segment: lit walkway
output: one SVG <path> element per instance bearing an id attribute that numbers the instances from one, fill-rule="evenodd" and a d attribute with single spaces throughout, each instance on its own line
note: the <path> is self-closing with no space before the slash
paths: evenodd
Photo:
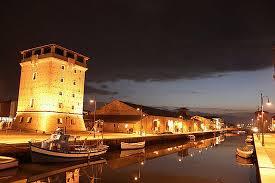
<path id="1" fill-rule="evenodd" d="M 45 140 L 46 139 L 50 137 L 50 134 L 32 133 L 13 131 L 0 131 L 0 145 L 3 144 L 24 144 L 33 139 L 39 141 Z M 110 139 L 129 138 L 140 137 L 140 135 L 136 134 L 115 133 L 104 133 L 104 139 Z M 101 139 L 101 133 L 97 133 L 95 139 L 93 133 L 85 132 L 80 132 L 78 133 L 70 133 L 71 136 L 78 136 L 77 140 L 82 140 L 86 139 L 88 140 L 97 139 Z M 183 134 L 188 134 L 203 133 L 200 131 L 196 132 L 188 132 Z M 159 136 L 156 134 L 146 134 L 146 136 Z M 211 131 L 207 131 L 205 132 L 209 132 Z M 174 134 L 172 135 L 176 135 L 178 134 Z M 163 135 L 158 135 L 161 136 Z"/>
<path id="2" fill-rule="evenodd" d="M 265 146 L 263 147 L 261 143 L 261 139 L 258 139 L 257 135 L 255 133 L 254 135 L 254 140 L 256 151 L 258 164 L 259 168 L 260 178 L 262 183 L 274 183 L 275 181 L 275 134 L 266 134 L 264 139 L 265 141 Z"/>

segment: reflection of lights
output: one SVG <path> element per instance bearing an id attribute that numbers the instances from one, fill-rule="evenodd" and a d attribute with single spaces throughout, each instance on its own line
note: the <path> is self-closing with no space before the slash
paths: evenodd
<path id="1" fill-rule="evenodd" d="M 199 154 L 200 153 L 203 151 L 199 150 Z"/>
<path id="2" fill-rule="evenodd" d="M 168 151 L 171 151 L 173 149 L 171 148 L 167 148 Z"/>
<path id="3" fill-rule="evenodd" d="M 125 128 L 128 128 L 128 124 L 125 124 Z"/>
<path id="4" fill-rule="evenodd" d="M 257 127 L 253 127 L 252 130 L 254 132 L 258 132 L 258 128 Z"/>
<path id="5" fill-rule="evenodd" d="M 180 158 L 177 160 L 180 162 L 183 160 Z"/>
<path id="6" fill-rule="evenodd" d="M 193 154 L 191 152 L 190 156 L 193 157 Z"/>
<path id="7" fill-rule="evenodd" d="M 158 155 L 158 151 L 154 151 L 154 153 Z"/>
<path id="8" fill-rule="evenodd" d="M 144 162 L 142 160 L 141 165 L 144 165 Z"/>
<path id="9" fill-rule="evenodd" d="M 138 179 L 138 177 L 134 177 L 134 180 L 137 181 Z"/>

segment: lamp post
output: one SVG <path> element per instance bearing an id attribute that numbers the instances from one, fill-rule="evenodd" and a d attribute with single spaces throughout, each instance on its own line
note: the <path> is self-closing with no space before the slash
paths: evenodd
<path id="1" fill-rule="evenodd" d="M 94 139 L 95 137 L 95 128 L 96 114 L 96 102 L 95 97 L 93 97 L 95 98 L 90 100 L 90 104 L 94 104 L 94 116 L 93 114 L 94 118 L 94 122 L 93 126 L 94 132 Z"/>
<path id="2" fill-rule="evenodd" d="M 137 111 L 140 111 L 140 121 L 141 125 L 140 130 L 140 134 L 142 137 L 142 116 L 143 112 L 142 114 L 142 108 L 137 108 Z"/>
<path id="3" fill-rule="evenodd" d="M 264 98 L 267 98 L 267 103 L 265 104 L 270 105 L 271 105 L 271 103 L 268 96 L 263 96 L 262 92 L 260 96 L 261 98 L 260 97 L 261 103 L 261 115 L 262 129 L 262 146 L 264 146 L 264 110 L 263 107 L 264 109 L 263 101 L 264 103 Z"/>

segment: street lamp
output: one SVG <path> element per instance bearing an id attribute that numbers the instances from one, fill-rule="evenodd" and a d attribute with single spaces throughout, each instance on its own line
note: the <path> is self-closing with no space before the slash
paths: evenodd
<path id="1" fill-rule="evenodd" d="M 94 104 L 94 122 L 93 126 L 94 134 L 94 139 L 95 137 L 95 128 L 96 114 L 96 103 L 95 96 L 93 97 L 95 98 L 90 100 L 90 104 Z"/>
<path id="2" fill-rule="evenodd" d="M 142 114 L 142 108 L 137 108 L 137 111 L 140 111 L 140 121 L 141 125 L 140 130 L 140 134 L 142 137 L 142 120 L 143 114 L 142 116 L 143 112 Z"/>
<path id="3" fill-rule="evenodd" d="M 261 98 L 260 97 L 261 103 L 261 115 L 262 129 L 262 146 L 264 146 L 264 111 L 263 107 L 264 109 L 264 103 L 263 105 L 264 99 L 265 98 L 267 98 L 267 103 L 266 103 L 269 107 L 271 104 L 270 100 L 268 96 L 263 96 L 262 92 L 260 96 Z"/>

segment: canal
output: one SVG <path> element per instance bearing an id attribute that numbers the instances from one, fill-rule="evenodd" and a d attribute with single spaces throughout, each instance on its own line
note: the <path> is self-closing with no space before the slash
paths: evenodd
<path id="1" fill-rule="evenodd" d="M 108 152 L 105 157 L 88 163 L 82 162 L 71 164 L 37 164 L 27 163 L 21 164 L 19 168 L 5 171 L 0 173 L 0 182 L 11 182 L 21 180 L 24 182 L 115 182 L 167 182 L 174 183 L 179 182 L 202 183 L 210 183 L 214 182 L 221 183 L 244 183 L 248 182 L 257 183 L 256 169 L 256 165 L 251 161 L 245 159 L 237 158 L 235 154 L 236 147 L 244 145 L 245 136 L 241 136 L 232 134 L 226 134 L 206 139 L 197 139 L 193 142 L 183 142 L 179 141 L 157 145 L 148 146 L 146 149 L 125 151 L 116 151 Z"/>

